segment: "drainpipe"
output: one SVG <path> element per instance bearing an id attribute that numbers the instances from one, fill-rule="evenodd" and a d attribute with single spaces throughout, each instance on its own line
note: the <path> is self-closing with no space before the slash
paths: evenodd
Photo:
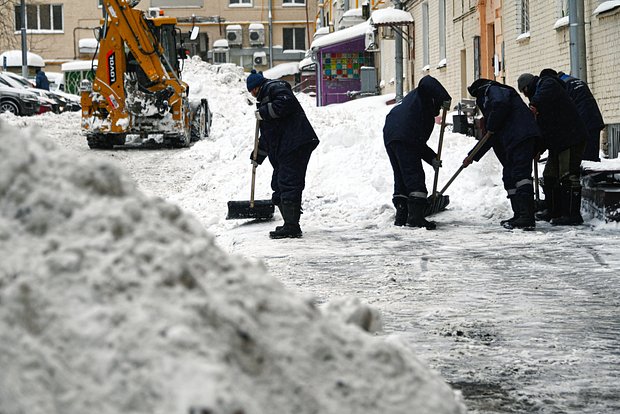
<path id="1" fill-rule="evenodd" d="M 272 18 L 273 18 L 272 14 L 273 8 L 273 0 L 269 0 L 268 5 L 268 15 L 269 37 L 269 46 L 268 44 L 269 52 L 269 67 L 272 68 L 273 66 L 273 23 Z"/>
<path id="2" fill-rule="evenodd" d="M 403 49 L 402 34 L 402 30 L 396 30 L 395 33 L 395 98 L 396 102 L 402 101 L 403 97 Z M 395 9 L 402 9 L 402 4 L 400 0 L 394 0 Z"/>
<path id="3" fill-rule="evenodd" d="M 27 54 L 28 50 L 27 43 L 26 13 L 26 7 L 25 0 L 21 0 L 21 35 L 22 57 L 22 76 L 26 78 L 28 77 L 28 65 Z"/>
<path id="4" fill-rule="evenodd" d="M 570 59 L 571 75 L 584 81 L 587 82 L 587 71 L 586 52 L 585 33 L 584 0 L 569 0 L 569 26 L 570 48 Z"/>

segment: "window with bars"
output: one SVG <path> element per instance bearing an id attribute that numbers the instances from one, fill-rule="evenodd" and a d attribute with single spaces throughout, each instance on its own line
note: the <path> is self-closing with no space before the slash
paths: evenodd
<path id="1" fill-rule="evenodd" d="M 518 18 L 519 26 L 519 33 L 522 34 L 529 33 L 530 29 L 529 0 L 520 0 L 518 4 L 519 6 L 519 20 Z"/>
<path id="2" fill-rule="evenodd" d="M 429 65 L 430 59 L 429 52 L 430 54 L 429 47 L 429 8 L 428 3 L 422 3 L 422 20 L 423 42 L 423 66 L 425 67 Z"/>
<path id="3" fill-rule="evenodd" d="M 48 4 L 44 5 L 26 5 L 26 30 L 33 32 L 63 32 L 63 4 Z M 16 31 L 22 30 L 22 10 L 21 6 L 17 5 L 15 7 L 15 21 Z"/>
<path id="4" fill-rule="evenodd" d="M 283 50 L 306 50 L 305 41 L 305 28 L 283 28 Z"/>

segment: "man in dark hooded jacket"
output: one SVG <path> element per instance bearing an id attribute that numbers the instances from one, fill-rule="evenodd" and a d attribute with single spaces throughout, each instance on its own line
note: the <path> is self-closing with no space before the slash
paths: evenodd
<path id="1" fill-rule="evenodd" d="M 394 107 L 387 116 L 383 132 L 385 147 L 393 169 L 394 177 L 394 189 L 393 202 L 396 209 L 395 225 L 401 226 L 406 225 L 412 227 L 424 227 L 429 230 L 435 229 L 435 223 L 426 220 L 424 216 L 427 205 L 427 189 L 425 183 L 425 176 L 421 161 L 423 160 L 438 170 L 440 163 L 436 158 L 436 154 L 427 144 L 435 124 L 435 118 L 442 107 L 449 109 L 451 100 L 450 96 L 441 83 L 431 76 L 425 76 L 420 81 L 417 88 L 406 95 L 400 104 Z"/>
<path id="2" fill-rule="evenodd" d="M 536 149 L 536 142 L 540 137 L 540 132 L 532 114 L 515 89 L 509 86 L 487 79 L 478 79 L 468 87 L 469 93 L 476 98 L 476 102 L 484 117 L 486 132 L 492 136 L 472 159 L 477 162 L 492 147 L 503 168 L 503 182 L 515 216 L 510 219 L 504 220 L 499 224 L 509 229 L 518 228 L 535 228 L 534 207 L 534 193 L 532 175 L 532 162 Z M 468 156 L 463 164 L 466 168 L 470 159 Z"/>
<path id="3" fill-rule="evenodd" d="M 298 238 L 303 235 L 299 223 L 301 211 L 302 193 L 305 186 L 305 177 L 311 154 L 319 142 L 318 138 L 299 102 L 294 95 L 289 84 L 283 81 L 265 79 L 262 74 L 253 70 L 247 79 L 247 88 L 257 100 L 257 109 L 254 114 L 260 123 L 260 137 L 257 163 L 261 164 L 268 155 L 273 171 L 271 186 L 273 191 L 272 201 L 279 208 L 284 220 L 284 225 L 276 227 L 275 231 L 270 232 L 270 238 Z"/>
<path id="4" fill-rule="evenodd" d="M 555 76 L 562 81 L 569 96 L 576 106 L 578 112 L 587 127 L 588 134 L 582 159 L 590 161 L 599 162 L 600 160 L 599 154 L 600 150 L 600 133 L 603 129 L 605 125 L 600 110 L 594 97 L 587 84 L 582 80 L 563 73 L 548 68 L 541 71 L 541 76 L 547 75 L 551 76 Z"/>
<path id="5" fill-rule="evenodd" d="M 539 154 L 548 149 L 549 155 L 543 174 L 545 198 L 548 210 L 536 215 L 538 219 L 549 221 L 554 225 L 575 225 L 583 223 L 583 219 L 580 213 L 581 201 L 580 168 L 587 131 L 574 103 L 569 96 L 562 81 L 553 76 L 535 76 L 527 73 L 521 75 L 517 81 L 519 89 L 530 100 L 530 108 L 534 114 L 542 134 L 542 145 L 537 149 Z"/>

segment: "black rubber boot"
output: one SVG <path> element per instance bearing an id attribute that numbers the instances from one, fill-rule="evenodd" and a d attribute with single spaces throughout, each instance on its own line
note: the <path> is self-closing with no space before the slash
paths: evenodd
<path id="1" fill-rule="evenodd" d="M 403 226 L 406 224 L 408 215 L 408 198 L 405 196 L 397 196 L 392 199 L 395 209 L 396 209 L 394 225 L 397 226 Z"/>
<path id="2" fill-rule="evenodd" d="M 543 186 L 543 191 L 545 195 L 545 208 L 535 214 L 535 219 L 538 221 L 548 221 L 561 216 L 560 207 L 560 188 L 557 184 L 552 186 Z"/>
<path id="3" fill-rule="evenodd" d="M 507 223 L 514 221 L 518 216 L 516 203 L 514 199 L 514 195 L 513 195 L 509 197 L 509 198 L 512 210 L 513 210 L 513 217 L 509 219 L 500 221 L 500 225 L 504 226 Z"/>
<path id="4" fill-rule="evenodd" d="M 568 187 L 566 188 L 561 188 L 562 206 L 562 214 L 560 217 L 551 219 L 551 225 L 579 225 L 583 223 L 583 219 L 580 212 L 581 210 L 581 186 Z"/>
<path id="5" fill-rule="evenodd" d="M 508 229 L 525 229 L 527 230 L 535 228 L 535 223 L 534 212 L 535 204 L 533 194 L 524 195 L 522 194 L 515 194 L 513 197 L 515 203 L 517 215 L 518 215 L 514 220 L 506 222 L 503 226 Z"/>
<path id="6" fill-rule="evenodd" d="M 410 227 L 423 227 L 429 230 L 433 230 L 436 228 L 436 224 L 431 221 L 427 221 L 425 218 L 425 214 L 427 206 L 427 198 L 409 196 L 407 205 L 408 207 L 408 214 L 407 218 L 406 225 Z"/>
<path id="7" fill-rule="evenodd" d="M 300 203 L 290 202 L 283 201 L 279 208 L 280 208 L 284 221 L 284 225 L 276 227 L 276 229 L 268 234 L 271 239 L 293 238 L 298 238 L 302 237 L 302 233 L 299 222 L 301 211 L 301 207 Z"/>

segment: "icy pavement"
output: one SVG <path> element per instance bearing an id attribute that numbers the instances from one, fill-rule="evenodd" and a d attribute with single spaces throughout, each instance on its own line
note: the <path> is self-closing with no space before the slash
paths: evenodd
<path id="1" fill-rule="evenodd" d="M 266 241 L 266 233 L 274 223 L 244 224 L 235 229 L 233 251 L 263 259 L 271 273 L 286 284 L 323 302 L 342 296 L 355 296 L 383 311 L 386 333 L 405 337 L 418 356 L 438 371 L 454 387 L 461 390 L 471 413 L 620 413 L 620 289 L 617 282 L 620 266 L 618 232 L 592 231 L 587 225 L 576 228 L 555 228 L 543 223 L 535 232 L 506 231 L 497 226 L 459 222 L 453 211 L 434 216 L 440 224 L 436 232 L 414 229 L 326 229 L 307 227 L 302 240 Z"/>

